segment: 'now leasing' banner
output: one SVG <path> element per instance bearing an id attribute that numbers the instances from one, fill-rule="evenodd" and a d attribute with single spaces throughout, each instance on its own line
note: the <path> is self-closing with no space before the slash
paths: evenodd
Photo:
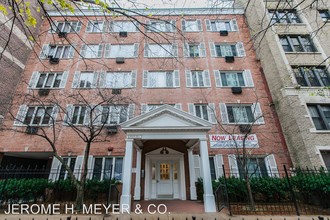
<path id="1" fill-rule="evenodd" d="M 218 134 L 211 134 L 213 135 L 209 135 L 210 141 L 210 147 L 213 148 L 237 148 L 235 147 L 242 148 L 243 146 L 243 142 L 245 135 L 241 134 L 236 134 L 232 135 L 222 134 L 216 135 Z M 245 147 L 248 148 L 258 148 L 258 140 L 256 135 L 255 134 L 251 134 L 246 137 L 245 142 Z"/>

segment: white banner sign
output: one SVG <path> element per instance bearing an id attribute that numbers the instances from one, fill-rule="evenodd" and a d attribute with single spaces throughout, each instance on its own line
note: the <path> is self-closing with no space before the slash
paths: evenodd
<path id="1" fill-rule="evenodd" d="M 210 147 L 213 148 L 237 148 L 235 147 L 242 148 L 243 146 L 243 142 L 245 135 L 241 134 L 227 135 L 229 134 L 222 134 L 216 135 L 218 134 L 211 134 L 213 135 L 209 135 L 210 141 Z M 246 137 L 245 142 L 245 147 L 248 148 L 258 148 L 258 140 L 256 135 L 255 134 L 251 134 Z"/>

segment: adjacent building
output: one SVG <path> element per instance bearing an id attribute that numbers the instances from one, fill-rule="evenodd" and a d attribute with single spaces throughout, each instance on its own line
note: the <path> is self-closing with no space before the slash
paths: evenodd
<path id="1" fill-rule="evenodd" d="M 267 1 L 259 0 L 248 6 L 246 10 L 246 17 L 253 35 L 257 36 L 254 41 L 258 59 L 260 59 L 262 68 L 268 83 L 273 99 L 273 103 L 279 116 L 280 121 L 293 162 L 296 167 L 323 167 L 330 168 L 330 132 L 330 95 L 329 88 L 330 84 L 329 65 L 330 46 L 329 41 L 330 28 L 329 24 L 329 1 L 317 2 L 310 1 Z M 240 6 L 244 7 L 246 3 L 242 1 Z"/>
<path id="2" fill-rule="evenodd" d="M 50 172 L 49 179 L 54 181 L 67 176 L 58 159 L 54 158 L 50 144 L 34 134 L 40 132 L 53 133 L 52 121 L 56 120 L 54 141 L 59 153 L 73 170 L 81 170 L 85 144 L 73 128 L 65 124 L 70 123 L 82 128 L 92 120 L 91 106 L 98 106 L 98 110 L 102 116 L 98 122 L 105 125 L 99 137 L 108 140 L 92 143 L 88 166 L 88 178 L 102 179 L 114 178 L 123 182 L 123 190 L 120 202 L 128 205 L 133 200 L 172 199 L 197 200 L 195 183 L 199 177 L 203 177 L 205 212 L 216 211 L 211 181 L 224 175 L 222 168 L 223 164 L 228 175 L 239 177 L 243 171 L 239 165 L 241 155 L 236 150 L 242 148 L 243 135 L 250 132 L 245 145 L 249 153 L 249 172 L 256 176 L 277 176 L 284 165 L 291 166 L 291 162 L 273 106 L 273 102 L 263 75 L 260 63 L 252 47 L 251 37 L 243 15 L 244 10 L 239 8 L 206 9 L 172 9 L 170 15 L 167 9 L 139 11 L 140 15 L 133 14 L 133 20 L 123 16 L 106 16 L 87 9 L 79 16 L 67 12 L 65 17 L 56 11 L 48 11 L 55 23 L 52 27 L 45 20 L 41 28 L 40 43 L 33 48 L 40 54 L 31 54 L 24 70 L 23 83 L 18 87 L 12 111 L 17 115 L 14 121 L 8 115 L 3 126 L 12 129 L 0 133 L 0 153 L 3 157 L 1 166 L 18 166 L 45 167 L 59 173 Z M 107 92 L 130 98 L 130 102 L 120 102 L 103 103 L 100 95 Z M 77 99 L 69 98 L 70 94 L 79 94 L 89 105 L 85 105 Z M 61 106 L 46 105 L 57 99 Z"/>
<path id="3" fill-rule="evenodd" d="M 34 36 L 38 33 L 39 29 L 37 28 L 42 24 L 41 17 L 41 13 L 38 13 L 36 7 L 32 7 L 31 13 L 37 20 L 37 26 L 28 28 L 22 24 L 21 18 L 14 18 L 13 14 L 8 10 L 7 16 L 0 12 L 0 31 L 2 34 L 0 41 L 0 51 L 1 55 L 0 64 L 0 110 L 0 127 L 4 116 L 8 111 L 17 85 L 19 83 L 28 58 L 33 48 L 33 42 L 28 39 L 28 35 Z"/>

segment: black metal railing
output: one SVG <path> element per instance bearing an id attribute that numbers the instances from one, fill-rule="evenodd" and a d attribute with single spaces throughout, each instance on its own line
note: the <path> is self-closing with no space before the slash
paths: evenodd
<path id="1" fill-rule="evenodd" d="M 21 167 L 15 168 L 0 168 L 0 209 L 5 207 L 9 204 L 32 203 L 48 204 L 55 203 L 74 204 L 77 192 L 76 187 L 74 183 L 68 174 L 68 172 L 62 169 L 53 170 L 49 169 L 25 168 Z M 90 204 L 98 203 L 103 204 L 119 204 L 121 182 L 111 177 L 112 177 L 112 166 L 108 169 L 98 170 L 91 169 L 86 171 L 87 179 L 85 183 L 85 199 L 84 204 Z M 83 173 L 80 168 L 76 170 L 72 170 L 73 174 L 81 185 L 80 180 Z"/>
<path id="2" fill-rule="evenodd" d="M 216 203 L 219 211 L 225 207 L 229 209 L 230 214 L 291 214 L 295 215 L 324 214 L 330 214 L 330 173 L 323 169 L 288 169 L 284 166 L 282 170 L 277 170 L 275 175 L 255 174 L 250 174 L 247 179 L 243 173 L 234 173 L 226 171 L 223 166 L 224 176 L 215 182 L 215 193 Z M 249 193 L 247 181 L 249 184 L 252 192 Z"/>

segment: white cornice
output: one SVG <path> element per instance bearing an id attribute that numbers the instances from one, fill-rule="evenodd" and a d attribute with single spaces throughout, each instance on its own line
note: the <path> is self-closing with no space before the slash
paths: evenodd
<path id="1" fill-rule="evenodd" d="M 148 15 L 157 16 L 178 16 L 201 15 L 240 15 L 244 14 L 244 8 L 166 8 L 163 9 L 130 9 L 126 10 L 120 9 L 116 9 L 116 10 L 125 12 L 127 15 L 134 16 L 142 15 L 143 16 L 150 16 Z M 61 16 L 59 17 L 68 16 L 105 16 L 105 14 L 100 11 L 96 9 L 80 9 L 82 10 L 77 10 L 73 13 L 67 10 L 59 12 L 56 10 L 48 10 L 48 15 L 54 17 Z M 113 14 L 109 14 L 109 16 L 113 16 Z"/>

